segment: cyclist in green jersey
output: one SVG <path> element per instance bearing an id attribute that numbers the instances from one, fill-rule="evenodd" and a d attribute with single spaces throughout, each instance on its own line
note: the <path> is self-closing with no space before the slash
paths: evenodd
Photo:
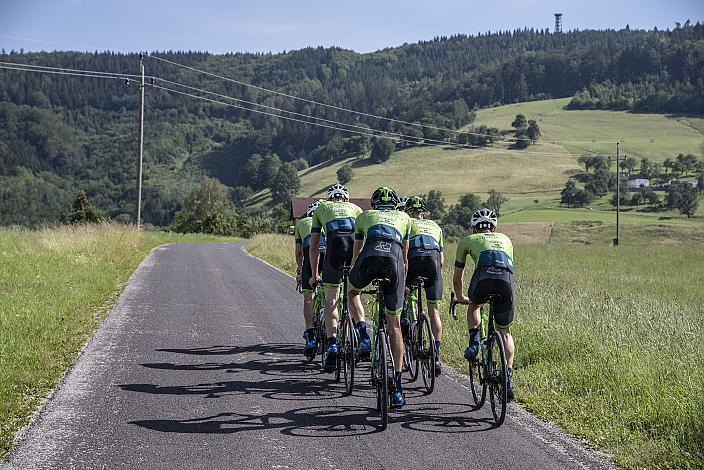
<path id="1" fill-rule="evenodd" d="M 306 341 L 304 352 L 305 356 L 314 356 L 317 348 L 317 340 L 313 326 L 313 291 L 308 282 L 312 274 L 310 267 L 310 255 L 309 250 L 311 242 L 312 215 L 319 204 L 318 200 L 309 205 L 306 212 L 306 216 L 301 218 L 296 224 L 294 233 L 295 241 L 295 255 L 297 266 L 297 279 L 300 284 L 304 300 L 303 306 L 306 329 L 303 336 Z M 325 235 L 321 233 L 319 244 L 320 261 L 319 268 L 322 263 L 326 249 L 326 242 Z"/>
<path id="2" fill-rule="evenodd" d="M 394 381 L 395 385 L 392 397 L 392 406 L 401 407 L 406 403 L 401 384 L 401 374 L 403 363 L 404 346 L 399 317 L 403 306 L 410 228 L 410 218 L 406 213 L 395 210 L 399 198 L 391 188 L 379 187 L 373 194 L 371 200 L 372 210 L 366 211 L 357 217 L 355 224 L 354 264 L 349 276 L 351 287 L 350 298 L 359 299 L 361 290 L 376 278 L 386 278 L 390 281 L 383 287 L 387 321 L 387 330 L 390 337 L 392 354 L 395 367 Z"/>
<path id="3" fill-rule="evenodd" d="M 508 367 L 507 388 L 508 399 L 513 400 L 515 396 L 512 381 L 512 366 L 516 348 L 509 328 L 515 316 L 515 294 L 513 252 L 511 240 L 504 234 L 496 232 L 497 222 L 497 215 L 489 209 L 484 208 L 475 212 L 471 217 L 472 234 L 460 241 L 457 250 L 453 280 L 454 291 L 460 303 L 469 304 L 467 319 L 469 331 L 469 345 L 465 352 L 465 359 L 472 360 L 479 352 L 479 343 L 480 309 L 490 295 L 498 295 L 494 305 L 495 324 L 503 339 Z M 464 295 L 463 276 L 467 255 L 471 256 L 476 266 L 470 284 L 468 295 Z"/>
<path id="4" fill-rule="evenodd" d="M 342 282 L 342 273 L 341 269 L 344 265 L 351 266 L 353 252 L 355 219 L 363 210 L 349 201 L 349 194 L 346 188 L 338 183 L 328 189 L 328 200 L 321 203 L 313 214 L 311 232 L 311 243 L 310 256 L 311 276 L 309 282 L 311 287 L 322 281 L 325 288 L 325 315 L 326 333 L 328 337 L 328 348 L 324 367 L 326 372 L 334 372 L 338 350 L 335 333 L 336 334 L 338 318 L 337 311 L 339 296 L 339 289 Z M 371 342 L 367 331 L 363 308 L 359 296 L 354 297 L 350 296 L 350 312 L 360 337 L 359 348 L 360 355 L 368 355 L 371 348 Z M 318 246 L 322 231 L 326 236 L 327 249 L 322 270 L 322 277 L 319 267 L 319 251 Z"/>
<path id="5" fill-rule="evenodd" d="M 442 270 L 444 262 L 442 230 L 437 223 L 427 218 L 427 203 L 423 198 L 416 196 L 408 199 L 405 205 L 405 210 L 411 218 L 411 223 L 409 243 L 407 287 L 417 276 L 423 276 L 426 280 L 424 284 L 431 327 L 435 339 L 436 361 L 435 367 L 436 375 L 441 374 L 440 353 L 440 348 L 442 337 L 442 323 L 440 317 L 439 303 L 441 302 L 443 293 Z M 406 334 L 409 328 L 408 319 L 402 316 L 401 321 L 401 326 Z"/>

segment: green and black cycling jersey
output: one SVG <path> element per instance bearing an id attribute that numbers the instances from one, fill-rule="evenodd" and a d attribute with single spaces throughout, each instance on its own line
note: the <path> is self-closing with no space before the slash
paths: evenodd
<path id="1" fill-rule="evenodd" d="M 442 230 L 436 222 L 426 219 L 412 218 L 409 237 L 409 250 L 432 250 L 443 251 L 443 237 Z"/>
<path id="2" fill-rule="evenodd" d="M 322 201 L 313 213 L 311 229 L 312 233 L 319 233 L 323 232 L 329 237 L 339 234 L 353 234 L 355 223 L 356 218 L 362 213 L 362 209 L 350 202 L 344 201 Z"/>
<path id="3" fill-rule="evenodd" d="M 470 235 L 461 240 L 457 248 L 455 264 L 456 268 L 464 268 L 467 256 L 471 256 L 477 268 L 483 266 L 507 269 L 510 273 L 514 273 L 513 254 L 513 248 L 512 243 L 508 236 L 501 233 L 493 232 L 484 232 Z"/>
<path id="4" fill-rule="evenodd" d="M 364 212 L 357 217 L 354 228 L 355 240 L 380 241 L 391 241 L 403 244 L 403 240 L 408 240 L 410 235 L 411 223 L 410 217 L 404 212 L 393 210 L 377 210 L 373 209 Z"/>
<path id="5" fill-rule="evenodd" d="M 295 225 L 294 235 L 296 244 L 301 244 L 305 252 L 308 249 L 311 243 L 312 223 L 312 217 L 303 217 Z M 326 239 L 325 234 L 321 233 L 320 237 L 319 246 L 320 250 L 324 250 L 326 245 Z"/>

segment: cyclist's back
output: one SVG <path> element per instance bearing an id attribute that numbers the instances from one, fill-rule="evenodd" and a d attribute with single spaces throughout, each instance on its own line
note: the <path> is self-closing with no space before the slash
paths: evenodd
<path id="1" fill-rule="evenodd" d="M 350 281 L 356 288 L 362 288 L 370 283 L 375 277 L 384 277 L 390 280 L 389 284 L 384 287 L 387 314 L 399 314 L 403 303 L 403 295 L 405 274 L 403 246 L 404 240 L 408 240 L 410 229 L 410 218 L 406 213 L 398 211 L 392 207 L 381 210 L 374 209 L 363 212 L 357 219 L 355 225 L 355 239 L 364 240 L 364 244 L 350 274 Z"/>
<path id="2" fill-rule="evenodd" d="M 323 283 L 327 286 L 339 285 L 342 280 L 342 274 L 340 270 L 343 264 L 351 265 L 355 220 L 362 211 L 357 205 L 348 201 L 323 201 L 313 214 L 311 231 L 320 233 L 324 232 L 326 236 L 327 251 L 322 274 Z"/>

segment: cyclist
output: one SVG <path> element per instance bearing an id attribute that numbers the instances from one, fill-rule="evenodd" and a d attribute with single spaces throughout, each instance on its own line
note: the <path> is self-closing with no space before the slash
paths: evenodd
<path id="1" fill-rule="evenodd" d="M 443 235 L 442 230 L 437 223 L 427 218 L 427 203 L 423 198 L 416 196 L 408 199 L 405 206 L 405 210 L 411 218 L 410 238 L 409 243 L 407 287 L 415 277 L 420 276 L 426 278 L 424 285 L 426 294 L 428 314 L 435 342 L 436 362 L 435 366 L 436 376 L 441 374 L 441 365 L 439 360 L 442 335 L 442 323 L 440 317 L 439 303 L 442 299 L 443 290 L 442 273 L 442 268 L 444 264 L 443 243 Z M 406 315 L 401 316 L 401 328 L 406 332 L 410 329 Z"/>
<path id="2" fill-rule="evenodd" d="M 306 341 L 306 345 L 304 351 L 304 355 L 309 356 L 314 356 L 317 349 L 317 340 L 313 326 L 313 311 L 312 313 L 313 299 L 312 290 L 309 285 L 308 281 L 312 275 L 310 267 L 310 253 L 312 218 L 312 214 L 319 205 L 319 201 L 315 201 L 309 205 L 306 212 L 306 216 L 301 218 L 296 224 L 294 233 L 295 241 L 295 255 L 297 266 L 297 280 L 301 286 L 304 300 L 303 306 L 306 329 L 303 336 Z M 324 234 L 320 235 L 319 240 L 320 266 L 324 260 L 324 256 L 326 249 L 326 239 Z"/>
<path id="3" fill-rule="evenodd" d="M 312 217 L 310 258 L 311 274 L 309 282 L 311 287 L 322 281 L 325 288 L 325 319 L 328 344 L 324 368 L 326 372 L 334 372 L 338 350 L 336 335 L 338 317 L 337 313 L 340 285 L 342 281 L 342 265 L 352 265 L 352 250 L 354 242 L 354 224 L 357 217 L 363 210 L 349 201 L 349 193 L 343 185 L 338 183 L 329 187 L 326 201 L 321 202 Z M 367 332 L 363 309 L 359 296 L 351 297 L 349 303 L 350 311 L 360 338 L 359 351 L 361 355 L 368 355 L 371 347 L 370 339 Z M 322 266 L 322 276 L 319 267 L 320 257 L 318 245 L 323 230 L 326 236 L 327 252 Z"/>
<path id="4" fill-rule="evenodd" d="M 371 200 L 372 210 L 366 211 L 356 218 L 355 227 L 354 264 L 349 276 L 351 287 L 350 298 L 359 299 L 360 290 L 369 284 L 375 278 L 389 278 L 389 283 L 384 288 L 387 323 L 395 369 L 394 380 L 395 387 L 392 396 L 392 406 L 401 407 L 406 403 L 401 384 L 401 373 L 403 362 L 404 347 L 399 318 L 403 303 L 408 251 L 408 239 L 410 231 L 410 217 L 404 212 L 395 210 L 398 200 L 396 193 L 388 187 L 379 187 L 372 195 Z"/>
<path id="5" fill-rule="evenodd" d="M 472 360 L 479 352 L 480 309 L 489 295 L 499 295 L 494 305 L 494 311 L 496 327 L 503 339 L 508 367 L 507 386 L 508 399 L 513 400 L 515 395 L 512 382 L 512 366 L 515 353 L 515 345 L 509 328 L 515 316 L 515 293 L 513 255 L 512 243 L 508 236 L 497 232 L 497 216 L 491 209 L 483 208 L 473 214 L 471 220 L 472 234 L 461 240 L 457 248 L 453 281 L 454 291 L 460 303 L 469 304 L 467 318 L 469 333 L 469 345 L 464 355 L 467 360 Z M 476 266 L 471 279 L 468 296 L 464 294 L 463 275 L 467 255 L 471 256 Z"/>

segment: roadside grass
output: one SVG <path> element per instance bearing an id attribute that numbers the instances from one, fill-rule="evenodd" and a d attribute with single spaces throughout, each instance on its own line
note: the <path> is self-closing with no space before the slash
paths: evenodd
<path id="1" fill-rule="evenodd" d="M 104 224 L 84 226 L 62 226 L 34 231 L 13 228 L 0 230 L 0 460 L 8 454 L 15 432 L 28 423 L 32 415 L 69 366 L 73 363 L 79 350 L 115 303 L 128 278 L 151 249 L 163 243 L 221 241 L 226 239 L 199 235 L 184 235 L 162 232 L 144 232 L 128 226 Z"/>
<path id="2" fill-rule="evenodd" d="M 516 247 L 517 315 L 513 328 L 517 344 L 516 385 L 520 402 L 543 419 L 554 421 L 568 432 L 612 453 L 615 460 L 627 468 L 701 468 L 704 463 L 704 288 L 704 238 L 693 228 L 673 225 L 640 231 L 628 244 L 615 248 L 603 243 L 608 225 L 595 222 L 587 229 L 579 223 L 557 223 L 553 239 L 560 242 L 543 245 L 520 245 Z M 466 346 L 466 322 L 454 322 L 447 312 L 455 244 L 448 244 L 444 271 L 445 302 L 441 310 L 445 327 L 443 342 L 443 361 L 463 372 L 467 369 L 461 354 Z M 290 272 L 295 270 L 292 238 L 284 235 L 256 236 L 247 246 L 248 251 Z M 577 235 L 584 237 L 578 244 L 567 242 Z"/>
<path id="3" fill-rule="evenodd" d="M 586 110 L 564 110 L 571 98 L 564 98 L 514 104 L 479 110 L 474 125 L 482 124 L 496 127 L 501 130 L 511 129 L 511 123 L 517 114 L 522 113 L 529 119 L 535 119 L 540 127 L 543 141 L 570 141 L 579 143 L 574 145 L 566 144 L 562 146 L 573 155 L 582 155 L 586 150 L 608 154 L 616 154 L 615 141 L 621 141 L 621 153 L 638 158 L 647 157 L 654 161 L 662 162 L 667 157 L 674 158 L 680 153 L 691 153 L 699 158 L 703 157 L 701 144 L 704 140 L 704 117 L 670 116 L 652 113 L 640 114 L 622 111 Z M 527 150 L 538 151 L 549 146 L 539 143 L 531 147 Z M 597 142 L 610 142 L 604 144 Z"/>

